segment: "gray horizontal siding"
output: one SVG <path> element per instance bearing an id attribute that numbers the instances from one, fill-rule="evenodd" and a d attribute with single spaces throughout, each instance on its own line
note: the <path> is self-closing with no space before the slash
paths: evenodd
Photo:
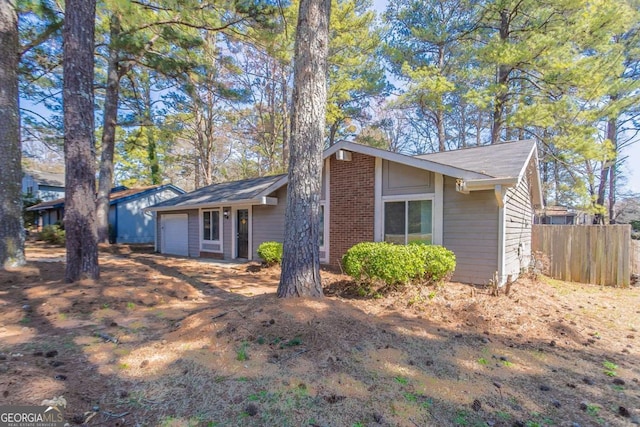
<path id="1" fill-rule="evenodd" d="M 196 208 L 195 210 L 188 210 L 188 236 L 189 257 L 200 257 L 200 219 L 199 212 Z"/>
<path id="2" fill-rule="evenodd" d="M 225 211 L 229 213 L 229 218 L 223 218 L 223 254 L 224 259 L 233 259 L 232 252 L 232 228 L 233 218 L 231 218 L 231 207 L 223 207 L 222 213 L 226 212 Z"/>
<path id="3" fill-rule="evenodd" d="M 253 259 L 258 260 L 260 259 L 257 254 L 257 249 L 260 244 L 267 241 L 272 241 L 283 242 L 284 234 L 284 224 L 286 201 L 287 188 L 285 186 L 270 196 L 278 198 L 278 204 L 274 206 L 264 205 L 254 205 L 252 209 L 252 219 Z"/>
<path id="4" fill-rule="evenodd" d="M 531 258 L 531 226 L 533 215 L 533 210 L 530 197 L 529 183 L 529 179 L 523 179 L 521 183 L 514 189 L 509 189 L 505 206 L 505 275 L 511 274 L 515 280 L 522 270 L 528 268 Z"/>
<path id="5" fill-rule="evenodd" d="M 457 192 L 455 178 L 445 177 L 444 183 L 443 208 L 443 245 L 454 252 L 456 256 L 457 264 L 453 279 L 465 283 L 486 284 L 491 280 L 498 266 L 498 208 L 493 191 L 481 191 L 464 194 Z"/>

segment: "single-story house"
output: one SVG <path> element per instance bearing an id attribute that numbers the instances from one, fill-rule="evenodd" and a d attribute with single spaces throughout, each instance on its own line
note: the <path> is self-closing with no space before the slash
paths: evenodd
<path id="1" fill-rule="evenodd" d="M 321 262 L 338 267 L 344 253 L 354 244 L 364 241 L 386 241 L 403 244 L 416 240 L 445 246 L 456 254 L 457 262 L 454 280 L 469 283 L 486 284 L 497 274 L 503 284 L 511 274 L 514 278 L 529 267 L 531 255 L 531 229 L 535 209 L 543 205 L 535 140 L 526 140 L 416 156 L 408 156 L 350 142 L 340 142 L 325 150 L 322 181 L 321 206 L 322 229 L 320 246 Z M 287 193 L 287 175 L 278 175 L 211 185 L 150 207 L 149 211 L 157 212 L 156 250 L 164 254 L 231 259 L 257 259 L 257 246 L 264 241 L 282 241 L 285 227 L 284 215 Z"/>
<path id="2" fill-rule="evenodd" d="M 154 243 L 155 217 L 152 213 L 143 211 L 147 207 L 186 193 L 183 190 L 171 184 L 166 184 L 139 188 L 128 188 L 124 186 L 115 187 L 111 190 L 110 197 L 109 222 L 110 243 Z M 30 207 L 26 210 L 37 212 L 38 216 L 37 224 L 39 229 L 47 225 L 62 224 L 64 212 L 64 198 L 58 199 L 40 203 Z"/>
<path id="3" fill-rule="evenodd" d="M 24 172 L 22 180 L 22 192 L 23 194 L 32 196 L 35 200 L 46 201 L 55 200 L 64 197 L 65 191 L 65 178 L 64 173 L 41 172 L 41 171 L 28 170 Z"/>
<path id="4" fill-rule="evenodd" d="M 534 222 L 535 224 L 558 225 L 578 225 L 591 224 L 591 217 L 588 213 L 568 208 L 564 206 L 544 206 L 544 209 L 537 209 Z"/>

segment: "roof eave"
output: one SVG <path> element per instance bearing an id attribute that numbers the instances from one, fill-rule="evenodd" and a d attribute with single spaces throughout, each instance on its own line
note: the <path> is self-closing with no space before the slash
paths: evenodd
<path id="1" fill-rule="evenodd" d="M 428 160 L 405 155 L 377 148 L 354 143 L 347 141 L 340 141 L 324 151 L 324 159 L 336 153 L 337 151 L 342 149 L 381 158 L 385 160 L 391 161 L 449 176 L 456 178 L 475 179 L 481 179 L 489 177 L 487 175 Z"/>
<path id="2" fill-rule="evenodd" d="M 509 187 L 515 187 L 519 181 L 517 177 L 504 177 L 502 178 L 476 179 L 468 180 L 458 179 L 456 183 L 456 188 L 458 192 L 465 193 L 476 191 L 494 190 L 496 186 Z"/>
<path id="3" fill-rule="evenodd" d="M 230 206 L 251 205 L 278 205 L 278 198 L 275 197 L 259 196 L 252 199 L 244 199 L 232 201 L 225 200 L 219 202 L 215 202 L 179 205 L 155 207 L 147 207 L 142 210 L 146 212 L 161 212 L 178 211 L 198 209 L 217 208 Z"/>

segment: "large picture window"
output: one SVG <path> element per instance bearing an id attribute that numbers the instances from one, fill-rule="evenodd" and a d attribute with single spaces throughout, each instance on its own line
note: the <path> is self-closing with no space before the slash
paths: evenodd
<path id="1" fill-rule="evenodd" d="M 212 210 L 208 211 L 202 211 L 202 225 L 203 235 L 202 237 L 204 241 L 220 241 L 220 210 Z"/>
<path id="2" fill-rule="evenodd" d="M 428 244 L 432 244 L 432 218 L 433 209 L 431 200 L 411 200 L 407 201 L 390 201 L 384 203 L 384 241 L 399 244 L 406 244 L 415 241 L 419 241 Z"/>

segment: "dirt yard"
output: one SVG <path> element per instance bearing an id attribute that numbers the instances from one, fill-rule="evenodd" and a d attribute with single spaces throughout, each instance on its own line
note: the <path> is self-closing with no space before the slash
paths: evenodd
<path id="1" fill-rule="evenodd" d="M 326 298 L 319 300 L 278 300 L 275 295 L 280 270 L 254 264 L 236 265 L 167 257 L 121 247 L 101 252 L 101 281 L 64 284 L 64 249 L 29 243 L 27 267 L 0 273 L 0 404 L 40 404 L 43 400 L 63 396 L 67 403 L 65 413 L 71 425 L 106 426 L 616 426 L 640 424 L 640 288 L 608 289 L 544 279 L 517 281 L 509 295 L 491 296 L 488 289 L 453 283 L 427 289 L 417 298 L 415 291 L 372 299 L 358 298 L 346 277 L 324 271 Z"/>

